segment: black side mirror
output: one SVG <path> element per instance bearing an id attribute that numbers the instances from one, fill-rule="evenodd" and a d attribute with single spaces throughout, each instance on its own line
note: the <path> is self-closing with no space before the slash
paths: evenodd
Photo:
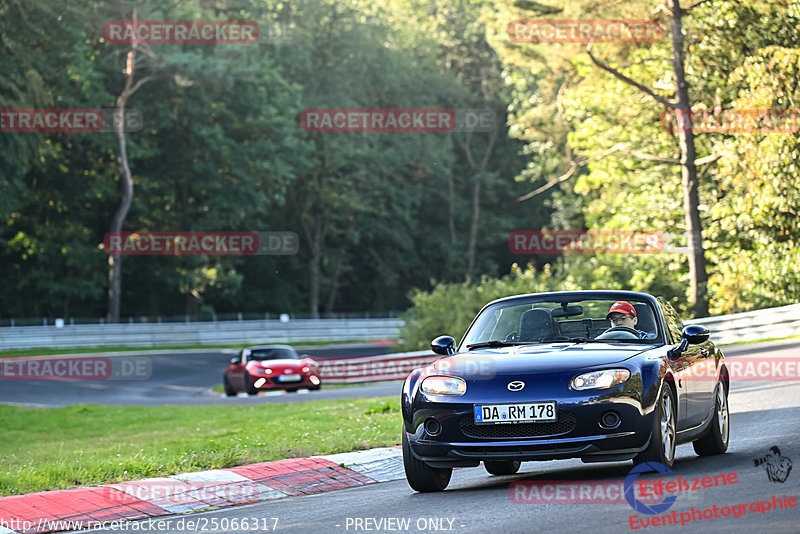
<path id="1" fill-rule="evenodd" d="M 703 326 L 699 325 L 687 325 L 682 331 L 682 338 L 690 344 L 700 344 L 708 340 L 711 332 Z"/>
<path id="2" fill-rule="evenodd" d="M 235 357 L 230 360 L 231 365 L 232 364 L 236 364 L 240 362 L 240 358 L 239 357 Z"/>
<path id="3" fill-rule="evenodd" d="M 453 337 L 449 336 L 440 336 L 431 341 L 431 350 L 435 353 L 441 355 L 447 356 L 455 354 L 455 341 Z"/>
<path id="4" fill-rule="evenodd" d="M 681 353 L 685 352 L 689 345 L 703 343 L 709 339 L 710 333 L 708 329 L 700 325 L 687 325 L 682 331 L 682 339 L 679 345 L 673 349 L 670 349 L 669 356 L 676 359 Z"/>

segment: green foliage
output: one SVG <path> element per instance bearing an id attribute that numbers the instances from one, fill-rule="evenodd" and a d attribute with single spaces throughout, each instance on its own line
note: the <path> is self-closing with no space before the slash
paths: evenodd
<path id="1" fill-rule="evenodd" d="M 406 351 L 428 349 L 431 340 L 440 335 L 451 335 L 458 341 L 481 308 L 491 301 L 506 296 L 554 290 L 560 285 L 556 279 L 550 272 L 549 265 L 541 273 L 530 267 L 524 270 L 514 265 L 510 274 L 500 278 L 485 277 L 478 283 L 465 282 L 454 284 L 438 284 L 430 291 L 414 291 L 411 296 L 413 307 L 404 314 L 405 325 L 401 333 L 402 345 L 397 349 Z"/>
<path id="2" fill-rule="evenodd" d="M 543 273 L 549 261 L 553 272 L 511 289 L 529 292 L 541 286 L 631 288 L 663 294 L 684 311 L 688 265 L 684 255 L 536 257 L 513 256 L 506 246 L 509 231 L 524 229 L 660 230 L 679 236 L 684 230 L 677 139 L 658 122 L 663 108 L 651 98 L 592 65 L 583 44 L 514 43 L 508 36 L 508 21 L 531 18 L 668 18 L 648 2 L 577 1 L 564 6 L 525 1 L 465 0 L 454 5 L 416 0 L 305 0 L 289 3 L 273 0 L 149 1 L 137 3 L 139 19 L 243 19 L 289 27 L 288 40 L 246 45 L 152 45 L 136 76 L 159 75 L 135 94 L 127 105 L 143 112 L 144 130 L 126 136 L 136 195 L 124 230 L 292 230 L 302 237 L 297 256 L 128 257 L 123 264 L 123 315 L 171 315 L 204 311 L 306 312 L 316 286 L 320 311 L 396 311 L 423 302 L 435 279 L 446 285 L 451 304 L 436 305 L 449 319 L 406 337 L 415 347 L 444 327 L 457 335 L 488 298 L 472 286 L 489 290 L 514 262 L 532 261 L 532 272 Z M 120 198 L 116 140 L 112 133 L 4 133 L 0 134 L 0 269 L 3 283 L 1 317 L 106 315 L 107 256 L 99 247 Z M 713 314 L 739 311 L 799 300 L 800 149 L 796 134 L 698 134 L 701 213 Z M 0 2 L 0 107 L 113 107 L 121 88 L 126 46 L 106 43 L 101 36 L 105 21 L 131 17 L 129 3 L 79 0 L 57 8 L 41 0 Z M 685 18 L 687 76 L 692 100 L 700 109 L 796 109 L 800 96 L 800 13 L 797 2 L 713 0 L 691 10 Z M 501 128 L 485 169 L 478 174 L 466 155 L 480 156 L 489 144 L 487 134 L 396 134 L 304 132 L 299 125 L 299 112 L 310 107 L 433 107 L 494 109 Z M 593 54 L 666 98 L 675 91 L 668 39 L 653 44 L 594 44 Z M 475 275 L 478 285 L 465 283 L 476 184 L 480 184 Z M 577 161 L 578 170 L 540 195 L 520 203 L 517 198 L 566 174 Z M 499 280 L 519 280 L 517 271 Z"/>
<path id="3" fill-rule="evenodd" d="M 451 335 L 458 340 L 480 309 L 493 300 L 511 295 L 554 291 L 589 290 L 628 290 L 641 291 L 664 297 L 680 311 L 687 310 L 684 292 L 676 289 L 685 286 L 685 280 L 676 280 L 664 275 L 662 271 L 664 263 L 670 261 L 667 255 L 641 255 L 635 258 L 617 254 L 599 255 L 577 255 L 560 257 L 554 264 L 546 264 L 540 270 L 530 264 L 524 269 L 515 264 L 508 275 L 498 278 L 484 277 L 479 283 L 437 284 L 431 291 L 414 291 L 411 296 L 414 306 L 403 315 L 406 322 L 401 334 L 402 344 L 397 350 L 420 350 L 428 348 L 431 340 L 440 335 Z M 670 272 L 676 277 L 679 271 L 675 269 Z"/>

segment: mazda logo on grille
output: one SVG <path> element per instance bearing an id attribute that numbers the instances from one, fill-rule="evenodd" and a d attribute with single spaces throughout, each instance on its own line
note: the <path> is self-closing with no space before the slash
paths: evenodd
<path id="1" fill-rule="evenodd" d="M 512 381 L 507 385 L 507 389 L 510 391 L 519 391 L 523 389 L 525 387 L 525 383 L 521 381 Z"/>

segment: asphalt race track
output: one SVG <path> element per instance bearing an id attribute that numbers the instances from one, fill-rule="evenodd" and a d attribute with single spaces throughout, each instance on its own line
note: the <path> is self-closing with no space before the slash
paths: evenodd
<path id="1" fill-rule="evenodd" d="M 552 502 L 544 504 L 515 503 L 510 499 L 509 485 L 516 481 L 623 481 L 633 465 L 629 462 L 602 464 L 584 464 L 577 460 L 525 463 L 517 476 L 491 477 L 482 468 L 456 469 L 448 490 L 438 494 L 420 494 L 413 492 L 403 480 L 317 494 L 162 519 L 205 518 L 218 521 L 236 519 L 272 525 L 278 517 L 276 532 L 326 534 L 354 532 L 390 532 L 517 533 L 584 532 L 597 533 L 642 532 L 673 532 L 800 533 L 800 507 L 762 512 L 748 510 L 744 515 L 693 520 L 682 526 L 655 526 L 631 528 L 631 515 L 638 521 L 654 517 L 636 512 L 627 502 L 606 504 L 595 503 L 567 504 Z M 800 383 L 795 380 L 779 382 L 741 382 L 732 384 L 730 398 L 732 432 L 728 452 L 724 455 L 701 458 L 696 456 L 690 444 L 678 446 L 672 477 L 698 478 L 736 472 L 738 483 L 680 493 L 671 509 L 658 515 L 689 513 L 715 506 L 719 508 L 770 500 L 774 496 L 800 497 L 800 468 L 795 468 L 783 482 L 770 482 L 764 468 L 754 466 L 754 460 L 768 453 L 771 446 L 778 446 L 784 457 L 800 463 Z M 797 355 L 800 340 L 732 347 L 725 351 L 728 357 Z M 216 530 L 213 532 L 248 532 L 244 530 Z M 185 532 L 174 527 L 160 532 Z"/>
<path id="2" fill-rule="evenodd" d="M 297 402 L 346 398 L 365 398 L 400 395 L 400 382 L 387 382 L 369 386 L 326 389 L 324 382 L 321 391 L 302 390 L 296 393 L 280 391 L 264 393 L 251 397 L 246 395 L 230 398 L 209 391 L 213 386 L 222 383 L 223 373 L 231 358 L 239 352 L 235 349 L 209 349 L 209 350 L 146 352 L 128 352 L 108 357 L 118 359 L 138 360 L 145 358 L 149 360 L 149 378 L 133 380 L 20 380 L 0 379 L 0 404 L 41 407 L 58 407 L 75 404 L 126 405 L 152 406 L 165 405 L 212 405 L 257 404 L 273 402 Z M 387 353 L 388 347 L 370 344 L 316 347 L 300 351 L 313 357 L 320 356 L 343 358 L 368 356 Z M 104 356 L 100 353 L 90 356 Z"/>

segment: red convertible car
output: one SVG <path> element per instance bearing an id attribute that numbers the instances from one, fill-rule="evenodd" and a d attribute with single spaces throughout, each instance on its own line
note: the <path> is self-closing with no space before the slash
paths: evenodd
<path id="1" fill-rule="evenodd" d="M 291 346 L 283 345 L 264 345 L 244 348 L 237 357 L 232 359 L 224 374 L 224 389 L 227 396 L 234 396 L 241 392 L 246 392 L 251 395 L 255 395 L 262 390 L 283 390 L 294 392 L 302 388 L 313 390 L 319 390 L 321 386 L 318 363 L 305 355 L 301 358 Z"/>

